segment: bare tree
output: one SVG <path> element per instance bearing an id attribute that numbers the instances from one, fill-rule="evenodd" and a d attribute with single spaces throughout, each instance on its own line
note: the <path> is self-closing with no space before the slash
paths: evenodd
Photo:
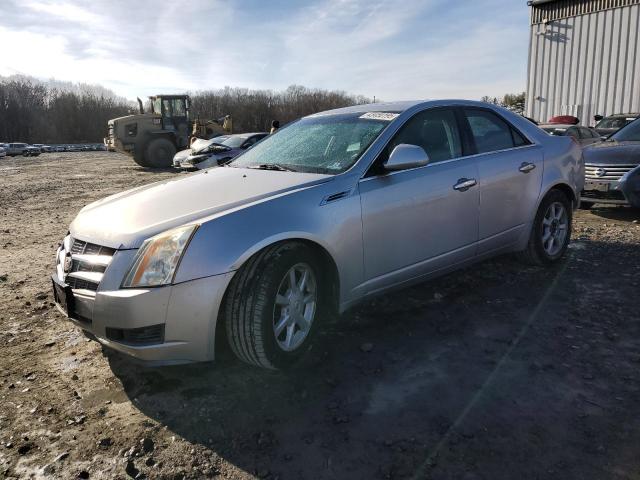
<path id="1" fill-rule="evenodd" d="M 47 143 L 100 142 L 106 133 L 106 126 L 109 119 L 125 115 L 130 112 L 133 103 L 100 86 L 51 81 L 43 82 L 29 77 L 15 76 L 7 78 L 0 77 L 0 141 L 17 141 Z M 348 94 L 342 91 L 329 91 L 293 85 L 283 91 L 263 90 L 252 90 L 244 88 L 226 87 L 221 89 L 196 92 L 191 95 L 192 116 L 204 119 L 216 119 L 228 114 L 232 115 L 234 120 L 234 130 L 238 132 L 259 131 L 268 131 L 272 120 L 279 120 L 282 125 L 303 116 L 324 110 L 371 102 L 368 98 Z"/>

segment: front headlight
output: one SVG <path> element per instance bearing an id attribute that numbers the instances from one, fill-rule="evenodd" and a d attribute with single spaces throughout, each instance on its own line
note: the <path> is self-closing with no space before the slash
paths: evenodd
<path id="1" fill-rule="evenodd" d="M 137 287 L 153 287 L 171 284 L 183 253 L 186 248 L 198 225 L 190 225 L 168 231 L 146 240 L 138 252 L 133 263 L 122 284 L 122 288 Z"/>

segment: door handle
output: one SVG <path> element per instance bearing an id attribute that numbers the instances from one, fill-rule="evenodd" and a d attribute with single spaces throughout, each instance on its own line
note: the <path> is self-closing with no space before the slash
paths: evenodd
<path id="1" fill-rule="evenodd" d="M 459 191 L 463 192 L 466 191 L 477 184 L 477 180 L 473 179 L 462 178 L 458 180 L 458 183 L 453 186 L 453 189 Z"/>
<path id="2" fill-rule="evenodd" d="M 527 162 L 523 162 L 519 168 L 519 171 L 523 173 L 528 173 L 536 168 L 536 165 L 532 163 Z"/>

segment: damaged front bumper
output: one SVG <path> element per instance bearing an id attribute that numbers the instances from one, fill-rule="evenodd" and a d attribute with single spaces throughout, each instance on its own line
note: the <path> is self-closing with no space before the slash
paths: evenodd
<path id="1" fill-rule="evenodd" d="M 214 359 L 215 334 L 219 308 L 233 272 L 155 288 L 143 288 L 121 289 L 120 284 L 135 255 L 135 250 L 116 250 L 98 283 L 95 291 L 74 280 L 73 273 L 65 274 L 63 265 L 59 264 L 52 278 L 57 309 L 76 325 L 88 332 L 102 344 L 146 363 L 157 365 L 189 363 Z M 69 254 L 69 258 L 86 260 L 87 255 Z M 58 258 L 68 256 L 62 245 L 58 252 Z"/>

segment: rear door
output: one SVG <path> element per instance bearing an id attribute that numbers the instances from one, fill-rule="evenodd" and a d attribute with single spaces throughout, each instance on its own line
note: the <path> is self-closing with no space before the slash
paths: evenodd
<path id="1" fill-rule="evenodd" d="M 526 139 L 516 128 L 492 110 L 480 108 L 464 108 L 462 117 L 476 156 L 480 188 L 479 241 L 478 254 L 488 253 L 515 244 L 528 228 L 535 212 L 542 185 L 543 163 L 542 148 Z"/>

